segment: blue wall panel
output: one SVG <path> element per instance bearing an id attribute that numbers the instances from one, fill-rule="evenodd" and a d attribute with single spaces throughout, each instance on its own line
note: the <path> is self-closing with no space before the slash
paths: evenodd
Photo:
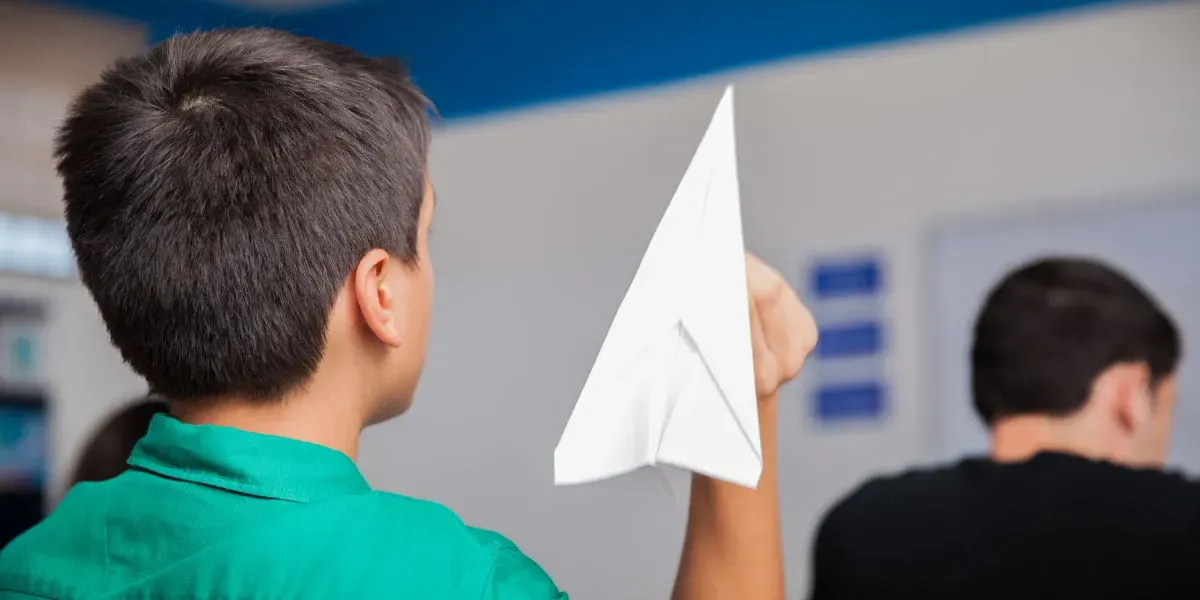
<path id="1" fill-rule="evenodd" d="M 351 45 L 369 53 L 395 55 L 408 60 L 416 78 L 446 117 L 452 118 L 675 80 L 782 58 L 821 52 L 1097 4 L 1112 4 L 1121 0 L 592 0 L 425 0 L 421 2 L 365 0 L 294 14 L 260 12 L 205 0 L 63 0 L 68 3 L 147 22 L 155 39 L 178 30 L 256 24 L 275 26 Z"/>

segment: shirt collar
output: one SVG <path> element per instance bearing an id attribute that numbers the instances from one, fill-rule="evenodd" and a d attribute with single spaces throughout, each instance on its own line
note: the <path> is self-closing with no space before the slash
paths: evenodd
<path id="1" fill-rule="evenodd" d="M 371 488 L 349 456 L 330 448 L 293 439 L 254 433 L 232 428 L 210 425 L 188 425 L 161 413 L 153 418 L 147 434 L 136 445 L 128 461 L 129 466 L 177 480 L 192 482 L 253 496 L 299 502 L 311 502 L 333 497 L 365 493 Z"/>

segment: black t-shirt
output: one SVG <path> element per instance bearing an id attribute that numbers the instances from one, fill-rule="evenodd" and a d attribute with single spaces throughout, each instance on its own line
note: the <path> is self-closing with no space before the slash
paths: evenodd
<path id="1" fill-rule="evenodd" d="M 1066 600 L 1200 598 L 1200 484 L 1171 473 L 1132 469 L 1064 454 L 1042 453 L 1025 462 L 1004 464 L 973 458 L 949 467 L 872 480 L 838 503 L 826 516 L 818 532 L 813 555 L 813 600 L 860 599 L 1062 599 Z"/>

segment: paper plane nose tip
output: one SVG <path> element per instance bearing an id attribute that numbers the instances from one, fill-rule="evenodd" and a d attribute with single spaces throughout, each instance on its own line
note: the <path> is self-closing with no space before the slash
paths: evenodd
<path id="1" fill-rule="evenodd" d="M 718 104 L 718 112 L 732 109 L 732 105 L 734 97 L 734 85 L 727 85 L 724 90 L 721 99 Z"/>

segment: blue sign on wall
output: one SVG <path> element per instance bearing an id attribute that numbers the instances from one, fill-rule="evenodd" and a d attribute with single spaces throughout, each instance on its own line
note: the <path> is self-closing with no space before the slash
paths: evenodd
<path id="1" fill-rule="evenodd" d="M 882 353 L 883 343 L 883 324 L 878 321 L 860 321 L 862 322 L 838 323 L 819 327 L 818 343 L 815 349 L 816 356 L 821 360 L 876 355 Z"/>
<path id="2" fill-rule="evenodd" d="M 815 299 L 826 299 L 853 296 L 874 296 L 881 292 L 883 282 L 881 268 L 877 260 L 870 258 L 857 258 L 845 260 L 820 263 L 813 267 L 811 277 L 811 289 Z"/>
<path id="3" fill-rule="evenodd" d="M 865 382 L 861 383 L 831 384 L 818 388 L 815 394 L 814 415 L 819 421 L 830 422 L 864 420 L 873 420 L 883 416 L 886 390 L 883 382 Z"/>
<path id="4" fill-rule="evenodd" d="M 887 347 L 887 318 L 884 298 L 885 278 L 883 261 L 875 254 L 858 254 L 819 260 L 812 264 L 806 276 L 810 307 L 817 318 L 820 338 L 808 365 L 813 384 L 809 394 L 810 414 L 816 422 L 824 424 L 877 421 L 887 413 L 888 389 L 884 360 Z"/>

